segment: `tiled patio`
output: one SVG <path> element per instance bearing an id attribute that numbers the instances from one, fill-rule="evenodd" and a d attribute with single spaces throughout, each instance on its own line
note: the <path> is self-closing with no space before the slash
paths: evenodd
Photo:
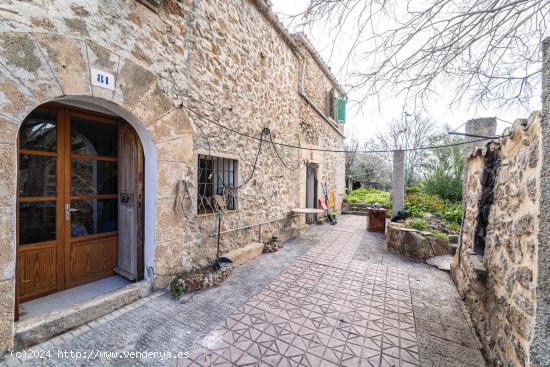
<path id="1" fill-rule="evenodd" d="M 316 233 L 317 245 L 294 263 L 282 274 L 250 299 L 205 338 L 186 363 L 191 366 L 232 365 L 299 366 L 485 366 L 476 338 L 471 330 L 458 296 L 446 274 L 421 264 L 410 263 L 392 255 L 382 253 L 382 237 L 364 232 L 364 217 L 344 217 L 338 226 L 319 229 Z M 362 258 L 370 247 L 373 251 L 368 262 Z"/>
<path id="2" fill-rule="evenodd" d="M 448 274 L 423 264 L 415 263 L 383 251 L 383 235 L 365 232 L 365 217 L 342 216 L 337 226 L 317 226 L 305 235 L 286 244 L 281 251 L 264 255 L 238 268 L 222 286 L 188 296 L 185 303 L 174 302 L 168 295 L 155 295 L 66 334 L 34 347 L 34 351 L 51 350 L 53 357 L 41 360 L 29 358 L 7 358 L 1 365 L 95 365 L 246 366 L 433 366 L 438 367 L 485 366 L 479 344 L 471 328 L 468 316 Z M 189 352 L 190 358 L 172 358 L 109 356 L 97 356 L 96 351 L 111 352 Z M 59 351 L 78 351 L 87 357 L 78 359 L 58 356 Z"/>

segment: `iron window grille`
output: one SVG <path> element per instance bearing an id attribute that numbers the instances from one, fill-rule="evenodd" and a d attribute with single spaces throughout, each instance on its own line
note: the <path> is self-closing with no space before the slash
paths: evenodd
<path id="1" fill-rule="evenodd" d="M 198 185 L 197 212 L 200 214 L 217 212 L 218 208 L 216 201 L 215 196 L 221 196 L 225 204 L 225 210 L 233 210 L 237 209 L 237 200 L 235 187 L 237 187 L 237 171 L 238 161 L 233 159 L 224 158 L 200 154 L 198 157 Z"/>

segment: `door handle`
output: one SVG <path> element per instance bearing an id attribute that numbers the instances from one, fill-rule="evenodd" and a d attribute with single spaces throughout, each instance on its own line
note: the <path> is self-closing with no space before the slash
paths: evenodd
<path id="1" fill-rule="evenodd" d="M 69 204 L 66 204 L 65 207 L 65 218 L 67 221 L 70 220 L 70 214 L 79 210 L 80 209 L 72 208 L 71 208 Z"/>

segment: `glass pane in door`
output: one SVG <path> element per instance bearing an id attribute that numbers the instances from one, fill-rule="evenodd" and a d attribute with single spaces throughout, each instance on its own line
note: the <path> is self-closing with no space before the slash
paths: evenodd
<path id="1" fill-rule="evenodd" d="M 21 126 L 19 134 L 20 142 L 20 149 L 36 150 L 53 152 L 56 151 L 56 135 L 57 115 L 56 111 L 41 109 L 36 109 L 24 120 Z"/>
<path id="2" fill-rule="evenodd" d="M 45 202 L 29 202 L 19 203 L 19 241 L 20 245 L 56 240 L 56 201 L 47 201 Z"/>
<path id="3" fill-rule="evenodd" d="M 71 195 L 94 195 L 117 194 L 118 187 L 117 182 L 117 162 L 86 159 L 71 159 Z"/>
<path id="4" fill-rule="evenodd" d="M 56 157 L 30 154 L 20 154 L 19 179 L 19 197 L 33 197 L 56 196 Z"/>
<path id="5" fill-rule="evenodd" d="M 117 153 L 117 125 L 113 124 L 102 123 L 74 116 L 71 119 L 71 153 L 74 154 L 96 156 L 116 157 Z"/>
<path id="6" fill-rule="evenodd" d="M 78 237 L 102 233 L 108 232 L 117 231 L 118 227 L 118 199 L 112 199 L 75 200 L 71 200 L 71 208 L 74 210 L 71 214 L 71 233 L 72 237 Z"/>

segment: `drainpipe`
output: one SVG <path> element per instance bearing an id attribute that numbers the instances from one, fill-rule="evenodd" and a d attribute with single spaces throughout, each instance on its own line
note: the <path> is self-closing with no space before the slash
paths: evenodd
<path id="1" fill-rule="evenodd" d="M 305 67 L 306 60 L 303 54 L 300 50 L 296 49 L 300 59 L 301 59 L 300 76 L 300 80 L 298 89 L 298 93 L 327 123 L 339 134 L 345 138 L 345 136 L 330 118 L 321 110 L 317 107 L 309 97 L 305 94 L 304 89 Z"/>

